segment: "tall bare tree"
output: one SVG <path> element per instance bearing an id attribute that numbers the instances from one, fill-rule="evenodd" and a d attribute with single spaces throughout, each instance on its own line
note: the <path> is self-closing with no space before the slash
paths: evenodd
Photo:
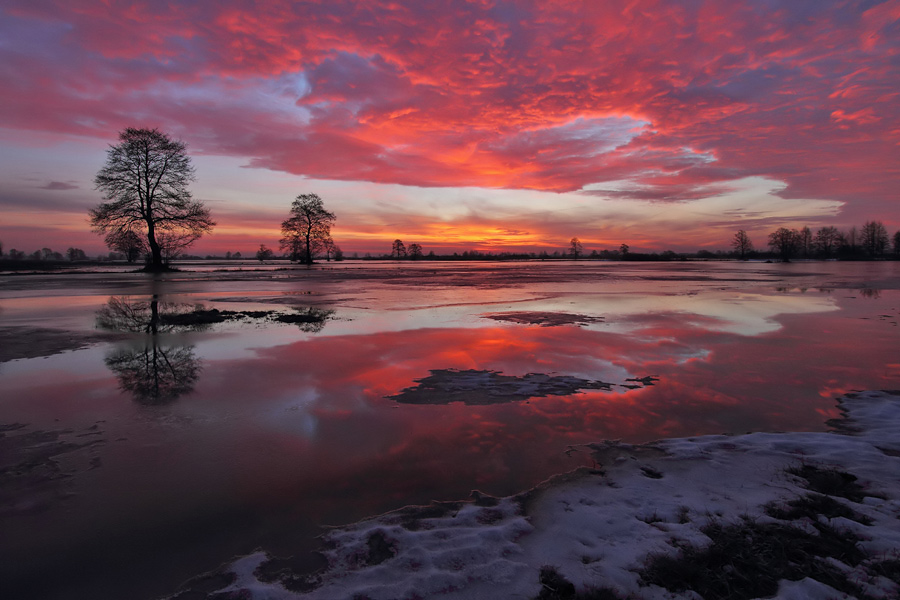
<path id="1" fill-rule="evenodd" d="M 331 239 L 330 230 L 336 219 L 335 215 L 325 209 L 322 199 L 317 194 L 301 194 L 293 201 L 290 211 L 291 216 L 286 220 L 282 222 L 282 237 L 280 241 L 280 248 L 288 252 L 291 260 L 296 260 L 310 265 L 317 254 L 333 243 Z"/>
<path id="2" fill-rule="evenodd" d="M 578 237 L 573 237 L 570 241 L 569 256 L 573 259 L 578 259 L 582 256 L 583 252 L 583 246 L 581 242 Z"/>
<path id="3" fill-rule="evenodd" d="M 95 176 L 95 188 L 102 192 L 106 201 L 90 211 L 90 222 L 96 232 L 106 234 L 128 231 L 145 231 L 150 255 L 148 270 L 161 270 L 166 269 L 160 235 L 177 242 L 182 249 L 210 231 L 215 224 L 208 211 L 201 202 L 193 200 L 187 185 L 194 179 L 194 170 L 184 144 L 155 129 L 143 129 L 127 128 L 119 134 L 119 143 L 108 148 L 106 165 Z"/>
<path id="4" fill-rule="evenodd" d="M 820 255 L 825 258 L 830 258 L 840 243 L 841 235 L 839 231 L 834 226 L 826 226 L 819 229 L 816 234 L 814 240 L 815 248 Z"/>
<path id="5" fill-rule="evenodd" d="M 877 257 L 883 255 L 888 247 L 889 241 L 887 230 L 881 221 L 867 221 L 863 226 L 860 237 L 862 246 L 866 253 L 871 257 Z"/>
<path id="6" fill-rule="evenodd" d="M 391 254 L 392 258 L 396 258 L 398 259 L 407 257 L 407 250 L 404 244 L 401 239 L 395 239 L 392 245 L 392 250 Z"/>
<path id="7" fill-rule="evenodd" d="M 811 231 L 808 226 L 805 226 L 797 232 L 797 250 L 801 255 L 802 257 L 807 258 L 811 256 L 813 252 L 813 236 Z"/>
<path id="8" fill-rule="evenodd" d="M 739 255 L 740 260 L 745 260 L 748 253 L 753 250 L 753 244 L 745 230 L 739 230 L 733 237 L 731 245 Z"/>
<path id="9" fill-rule="evenodd" d="M 796 254 L 798 247 L 799 232 L 782 227 L 769 235 L 768 244 L 774 253 L 776 251 L 784 262 L 789 262 L 792 257 Z"/>

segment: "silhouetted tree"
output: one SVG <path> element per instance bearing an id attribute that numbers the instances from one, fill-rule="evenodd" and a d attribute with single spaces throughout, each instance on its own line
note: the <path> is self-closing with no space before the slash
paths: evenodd
<path id="1" fill-rule="evenodd" d="M 399 259 L 407 257 L 407 251 L 403 242 L 399 239 L 395 239 L 392 245 L 391 257 Z"/>
<path id="2" fill-rule="evenodd" d="M 731 245 L 739 255 L 740 260 L 745 260 L 748 253 L 753 250 L 753 244 L 745 230 L 739 230 L 733 237 Z"/>
<path id="3" fill-rule="evenodd" d="M 799 254 L 805 258 L 807 258 L 813 254 L 813 237 L 810 229 L 806 225 L 797 232 L 797 250 Z"/>
<path id="4" fill-rule="evenodd" d="M 66 256 L 71 261 L 80 261 L 87 260 L 87 257 L 84 251 L 81 249 L 71 247 L 67 249 Z"/>
<path id="5" fill-rule="evenodd" d="M 282 238 L 280 242 L 282 250 L 287 250 L 290 259 L 302 262 L 308 265 L 312 264 L 316 255 L 325 249 L 325 245 L 331 241 L 330 230 L 336 219 L 335 215 L 325 209 L 322 199 L 317 194 L 301 194 L 293 201 L 290 211 L 291 216 L 286 220 L 282 222 Z"/>
<path id="6" fill-rule="evenodd" d="M 194 171 L 184 143 L 170 138 L 156 129 L 141 129 L 127 128 L 119 134 L 119 143 L 108 150 L 106 163 L 95 178 L 95 185 L 107 201 L 90 210 L 90 222 L 95 231 L 105 234 L 128 231 L 145 231 L 150 260 L 147 270 L 161 270 L 165 268 L 164 245 L 159 242 L 162 235 L 169 241 L 168 254 L 177 253 L 178 248 L 186 247 L 210 231 L 215 224 L 208 211 L 201 202 L 193 200 L 187 184 L 194 179 Z"/>
<path id="7" fill-rule="evenodd" d="M 889 239 L 887 231 L 882 222 L 878 221 L 867 221 L 862 228 L 860 236 L 860 242 L 867 255 L 874 258 L 881 256 L 885 253 L 889 243 Z"/>
<path id="8" fill-rule="evenodd" d="M 409 258 L 413 260 L 418 260 L 422 258 L 423 254 L 421 245 L 417 243 L 411 243 L 408 248 L 407 251 Z"/>
<path id="9" fill-rule="evenodd" d="M 894 254 L 900 256 L 900 229 L 893 235 L 893 250 Z"/>
<path id="10" fill-rule="evenodd" d="M 583 253 L 583 247 L 581 242 L 577 237 L 573 237 L 570 241 L 569 255 L 572 259 L 576 259 L 580 258 Z"/>
<path id="11" fill-rule="evenodd" d="M 797 253 L 797 247 L 798 231 L 782 227 L 769 235 L 768 244 L 773 252 L 777 252 L 783 261 L 788 262 Z"/>
<path id="12" fill-rule="evenodd" d="M 167 264 L 182 254 L 186 248 L 194 242 L 196 238 L 189 234 L 182 232 L 160 232 L 157 237 L 164 263 Z"/>
<path id="13" fill-rule="evenodd" d="M 127 262 L 132 263 L 136 261 L 142 253 L 147 252 L 147 245 L 144 238 L 136 232 L 130 229 L 113 230 L 107 234 L 105 238 L 106 245 L 112 250 L 120 252 L 124 254 Z"/>
<path id="14" fill-rule="evenodd" d="M 323 250 L 326 260 L 330 262 L 332 257 L 334 254 L 336 246 L 330 236 L 325 240 L 324 239 L 322 246 Z"/>
<path id="15" fill-rule="evenodd" d="M 42 249 L 34 251 L 29 257 L 35 260 L 48 261 L 60 261 L 64 259 L 64 257 L 61 253 L 54 251 L 47 247 L 42 248 Z"/>
<path id="16" fill-rule="evenodd" d="M 845 244 L 851 254 L 855 254 L 857 250 L 858 237 L 857 232 L 857 228 L 854 226 L 850 228 L 850 229 L 845 239 Z"/>
<path id="17" fill-rule="evenodd" d="M 830 258 L 840 243 L 841 234 L 834 226 L 827 226 L 819 229 L 816 234 L 814 240 L 814 245 L 816 250 L 819 255 L 825 258 Z"/>
<path id="18" fill-rule="evenodd" d="M 627 244 L 624 243 L 619 246 L 619 251 L 623 258 L 627 256 L 629 252 L 630 248 Z"/>
<path id="19" fill-rule="evenodd" d="M 263 244 L 261 244 L 256 254 L 256 258 L 261 262 L 272 259 L 274 255 L 274 252 Z"/>

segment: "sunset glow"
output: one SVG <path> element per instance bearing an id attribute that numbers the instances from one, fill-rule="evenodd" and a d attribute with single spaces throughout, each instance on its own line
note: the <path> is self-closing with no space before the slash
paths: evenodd
<path id="1" fill-rule="evenodd" d="M 157 127 L 186 142 L 198 173 L 193 195 L 208 206 L 219 226 L 194 246 L 192 253 L 252 252 L 262 243 L 277 248 L 280 224 L 297 194 L 318 193 L 337 216 L 334 239 L 347 252 L 385 254 L 396 237 L 438 252 L 560 250 L 576 235 L 590 252 L 628 244 L 635 250 L 726 249 L 735 230 L 746 229 L 759 248 L 775 227 L 858 226 L 869 219 L 880 219 L 892 234 L 900 225 L 896 196 L 900 179 L 900 0 L 728 2 L 522 2 L 458 0 L 443 3 L 354 1 L 245 3 L 236 1 L 84 2 L 5 0 L 0 7 L 0 237 L 4 248 L 81 247 L 94 255 L 106 249 L 87 224 L 87 209 L 101 201 L 92 184 L 107 147 L 124 127 Z"/>

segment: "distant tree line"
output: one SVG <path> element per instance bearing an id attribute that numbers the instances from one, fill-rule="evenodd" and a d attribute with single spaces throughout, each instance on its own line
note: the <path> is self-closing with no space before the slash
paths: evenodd
<path id="1" fill-rule="evenodd" d="M 47 247 L 42 248 L 29 253 L 12 248 L 4 255 L 2 243 L 0 241 L 0 256 L 9 260 L 20 261 L 64 262 L 81 262 L 95 260 L 105 261 L 113 258 L 101 255 L 95 259 L 88 257 L 82 249 L 70 247 L 63 253 L 51 249 Z"/>
<path id="2" fill-rule="evenodd" d="M 794 258 L 805 258 L 857 260 L 886 258 L 891 253 L 896 257 L 900 257 L 900 230 L 891 237 L 883 223 L 879 221 L 868 221 L 860 228 L 853 226 L 847 231 L 842 231 L 832 226 L 825 226 L 813 233 L 810 228 L 790 229 L 782 226 L 768 235 L 767 244 L 772 255 L 784 261 L 789 261 Z M 731 245 L 740 260 L 760 255 L 754 249 L 752 241 L 744 230 L 739 230 L 733 237 Z"/>

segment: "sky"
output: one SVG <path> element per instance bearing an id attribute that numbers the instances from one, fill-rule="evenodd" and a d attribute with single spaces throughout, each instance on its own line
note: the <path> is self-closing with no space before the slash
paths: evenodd
<path id="1" fill-rule="evenodd" d="M 577 236 L 587 250 L 617 249 L 622 242 L 639 251 L 727 249 L 736 230 L 745 229 L 758 249 L 776 227 L 849 227 L 880 219 L 891 234 L 900 228 L 900 0 L 562 1 L 443 0 L 438 2 L 189 0 L 151 1 L 0 0 L 0 240 L 5 250 L 80 247 L 92 254 L 105 251 L 101 238 L 90 230 L 86 211 L 103 200 L 92 181 L 124 127 L 155 127 L 186 143 L 196 171 L 192 194 L 209 208 L 218 226 L 191 253 L 254 252 L 260 243 L 277 248 L 280 228 L 296 195 L 316 192 L 338 218 L 332 236 L 345 252 L 388 253 L 393 239 L 419 243 L 425 251 L 561 251 Z"/>

